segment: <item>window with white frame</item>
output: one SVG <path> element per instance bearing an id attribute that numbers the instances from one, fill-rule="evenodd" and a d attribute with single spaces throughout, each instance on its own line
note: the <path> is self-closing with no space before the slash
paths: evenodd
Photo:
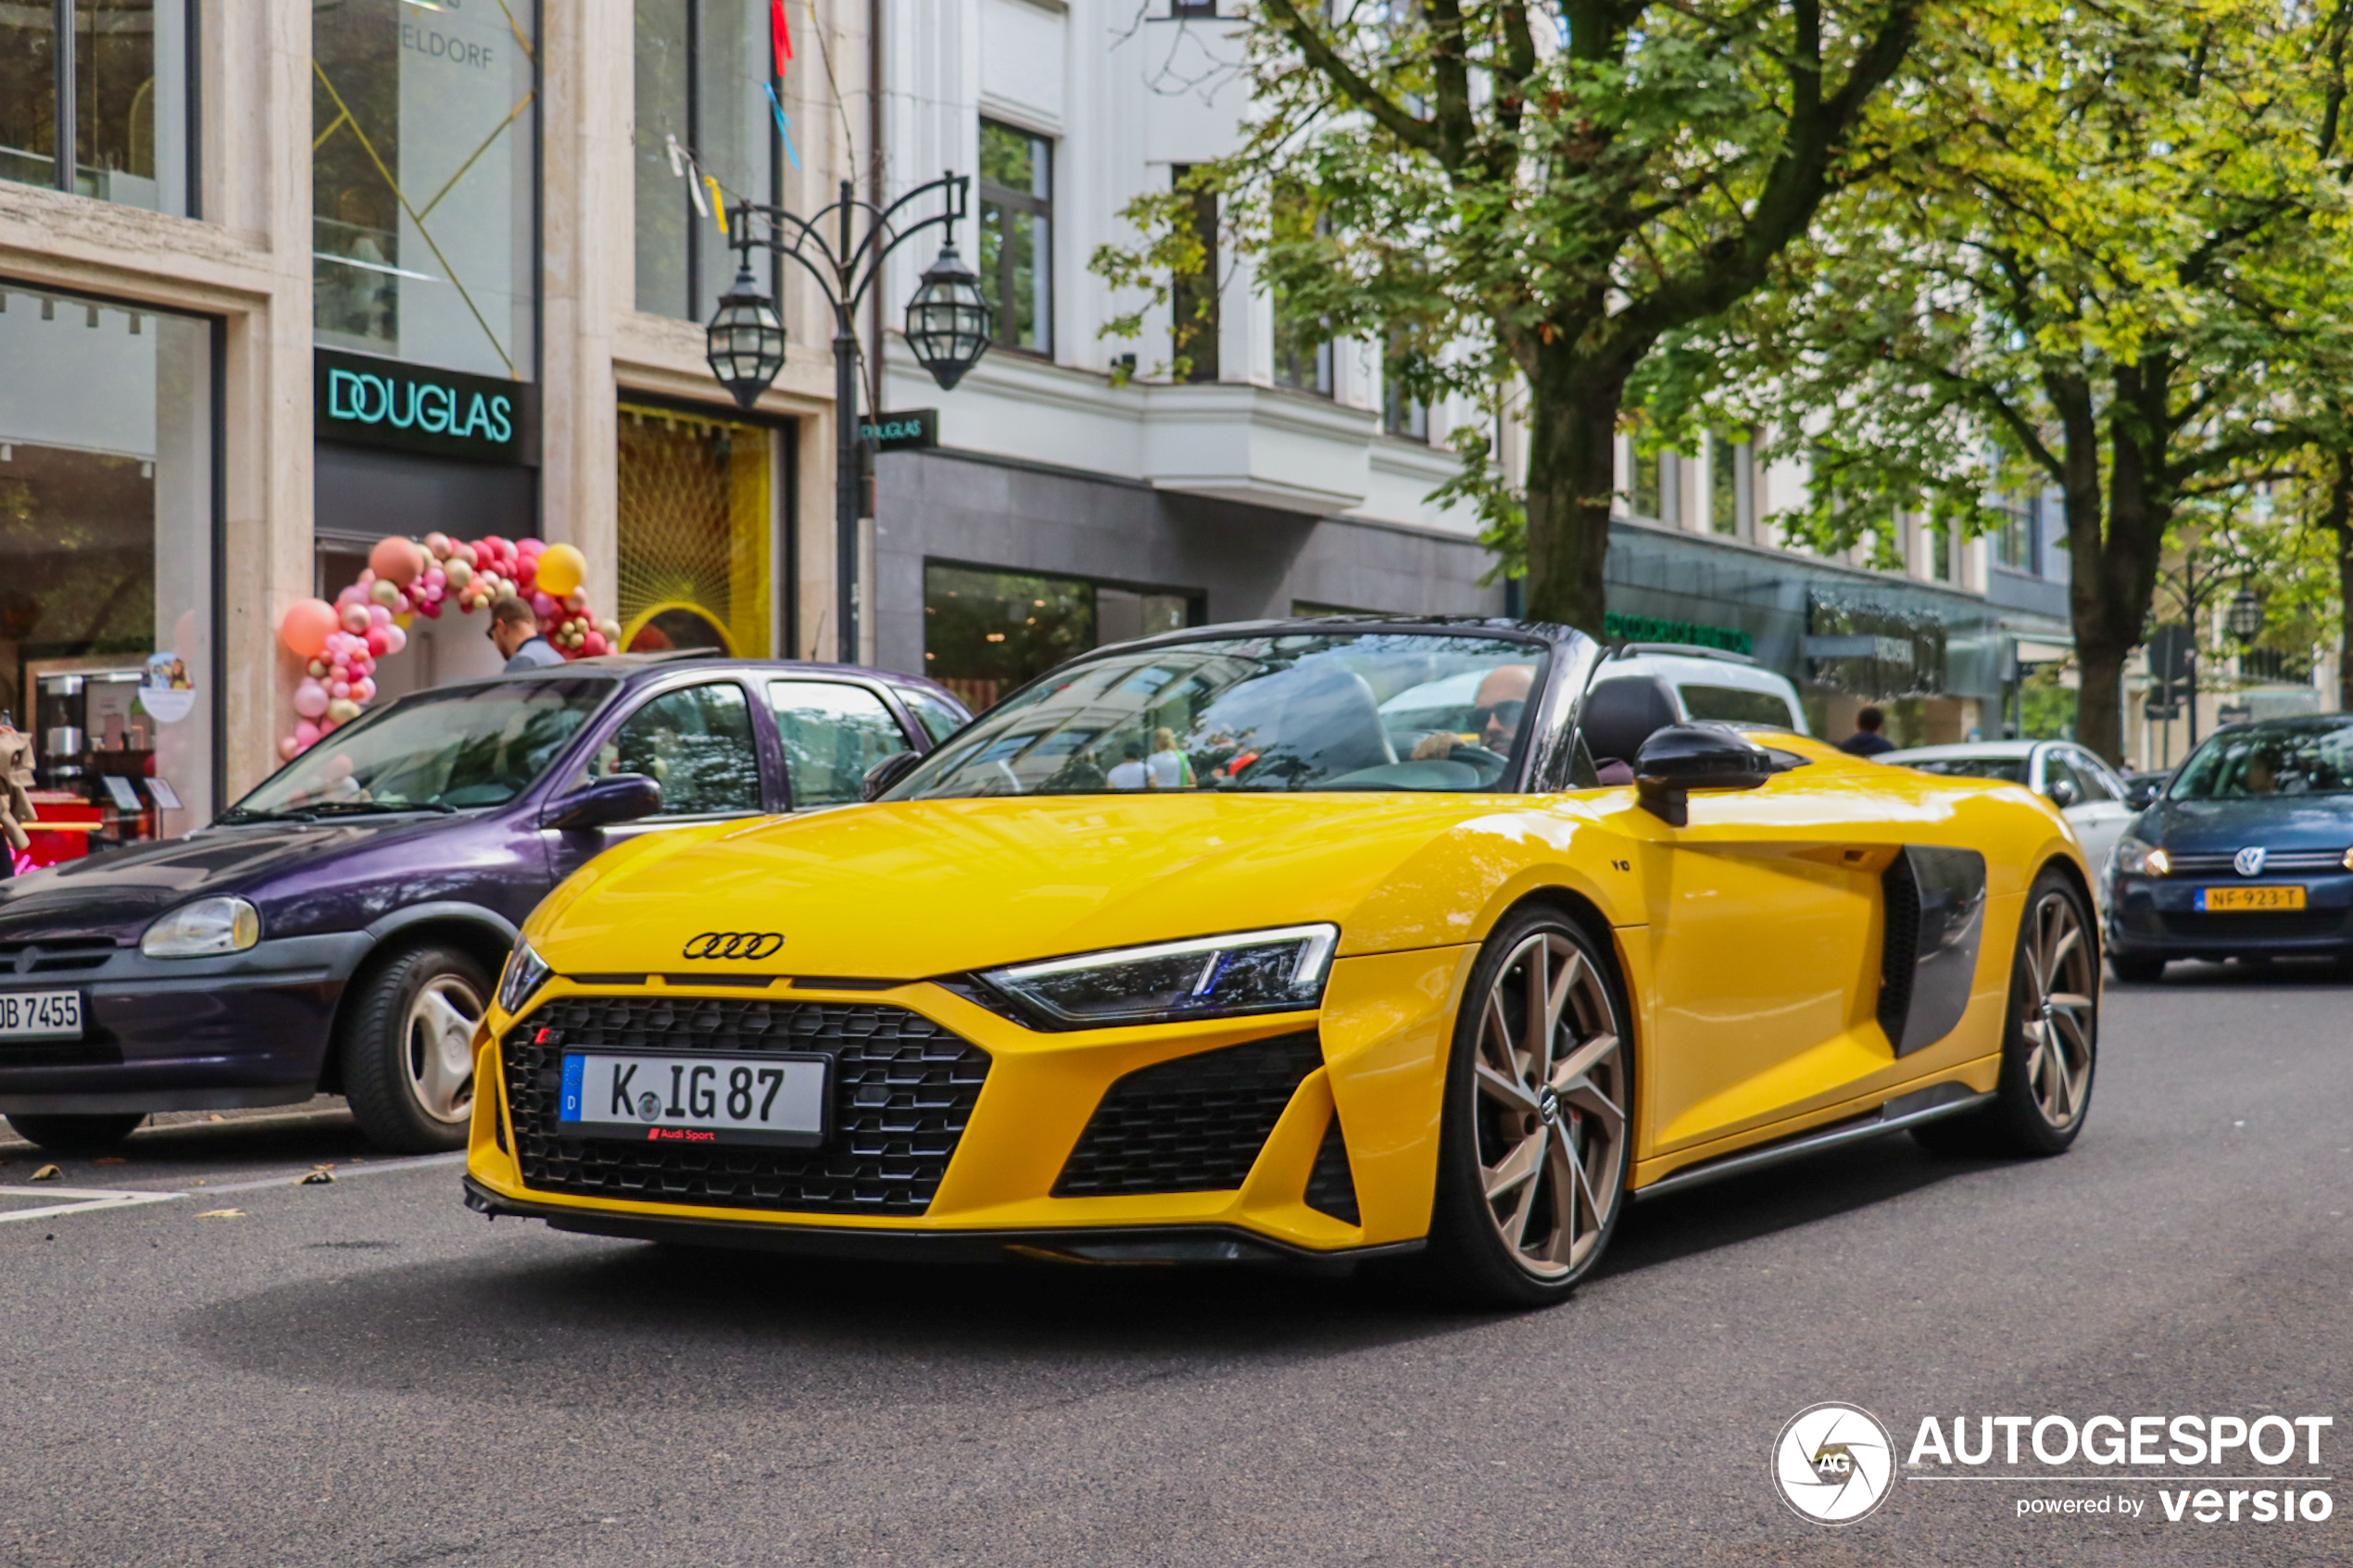
<path id="1" fill-rule="evenodd" d="M 996 314 L 996 343 L 1000 346 L 1047 358 L 1052 354 L 1052 141 L 1043 135 L 984 119 L 980 125 L 980 284 Z"/>

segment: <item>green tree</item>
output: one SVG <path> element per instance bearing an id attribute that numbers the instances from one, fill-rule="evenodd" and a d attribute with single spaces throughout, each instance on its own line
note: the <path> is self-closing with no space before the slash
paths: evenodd
<path id="1" fill-rule="evenodd" d="M 2122 668 L 2144 634 L 2168 529 L 2181 513 L 2271 476 L 2313 429 L 2301 389 L 2346 383 L 2348 283 L 2343 149 L 2348 4 L 2339 0 L 2317 11 L 2252 0 L 2101 0 L 2029 16 L 1990 11 L 1919 90 L 1883 104 L 1875 127 L 1887 153 L 1881 177 L 1842 193 L 1803 245 L 1735 311 L 1667 346 L 1642 391 L 1670 427 L 1709 403 L 1775 421 L 1780 446 L 1810 458 L 1814 483 L 1791 532 L 1826 547 L 1854 545 L 1912 508 L 1963 534 L 1984 528 L 1991 489 L 2055 486 L 2063 496 L 2081 689 L 2078 737 L 2120 761 Z"/>
<path id="2" fill-rule="evenodd" d="M 1259 0 L 1243 21 L 1256 120 L 1240 151 L 1128 209 L 1145 242 L 1098 253 L 1098 271 L 1162 301 L 1203 257 L 1197 197 L 1214 189 L 1238 242 L 1257 253 L 1265 281 L 1298 320 L 1395 346 L 1418 397 L 1466 392 L 1488 406 L 1522 396 L 1528 445 L 1524 488 L 1496 478 L 1484 434 L 1464 437 L 1465 474 L 1447 490 L 1478 501 L 1491 542 L 1527 573 L 1531 614 L 1592 628 L 1600 626 L 1617 437 L 1628 381 L 1664 334 L 1724 311 L 1757 284 L 1826 197 L 1860 174 L 1852 145 L 1868 107 L 1901 69 L 1935 0 Z M 1953 23 L 1982 7 L 1950 6 Z M 1141 313 L 1114 325 L 1132 334 Z"/>

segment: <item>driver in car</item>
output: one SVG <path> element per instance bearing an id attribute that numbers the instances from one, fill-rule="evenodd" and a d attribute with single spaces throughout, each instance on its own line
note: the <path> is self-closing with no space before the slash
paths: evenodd
<path id="1" fill-rule="evenodd" d="M 1534 665 L 1507 663 L 1487 672 L 1477 689 L 1470 719 L 1482 725 L 1476 737 L 1441 732 L 1426 736 L 1413 750 L 1412 760 L 1478 760 L 1481 752 L 1491 760 L 1508 757 L 1516 738 L 1535 674 Z"/>

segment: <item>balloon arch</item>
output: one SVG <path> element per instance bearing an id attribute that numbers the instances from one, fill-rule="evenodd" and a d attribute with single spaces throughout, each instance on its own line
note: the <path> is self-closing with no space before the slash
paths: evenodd
<path id="1" fill-rule="evenodd" d="M 314 598 L 296 602 L 281 618 L 280 640 L 306 667 L 291 700 L 297 722 L 277 744 L 281 757 L 290 760 L 328 734 L 358 718 L 378 693 L 373 675 L 380 659 L 403 651 L 415 616 L 438 620 L 449 607 L 468 615 L 511 595 L 529 602 L 548 642 L 570 659 L 612 652 L 619 645 L 620 625 L 593 618 L 584 588 L 586 560 L 570 545 L 490 536 L 468 542 L 433 532 L 422 541 L 391 535 L 373 546 L 368 568 L 331 603 Z"/>

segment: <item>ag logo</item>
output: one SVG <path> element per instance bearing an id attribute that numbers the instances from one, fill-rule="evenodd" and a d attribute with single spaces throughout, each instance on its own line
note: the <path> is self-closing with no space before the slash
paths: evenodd
<path id="1" fill-rule="evenodd" d="M 1826 1525 L 1844 1525 L 1867 1517 L 1882 1504 L 1894 1478 L 1892 1437 L 1876 1418 L 1857 1407 L 1827 1401 L 1803 1410 L 1784 1425 L 1776 1442 L 1773 1458 L 1775 1481 L 1782 1499 L 1804 1519 Z"/>
<path id="2" fill-rule="evenodd" d="M 732 959 L 750 960 L 769 957 L 784 946 L 785 937 L 775 933 L 724 933 L 708 932 L 690 937 L 682 947 L 682 957 L 691 960 Z"/>

